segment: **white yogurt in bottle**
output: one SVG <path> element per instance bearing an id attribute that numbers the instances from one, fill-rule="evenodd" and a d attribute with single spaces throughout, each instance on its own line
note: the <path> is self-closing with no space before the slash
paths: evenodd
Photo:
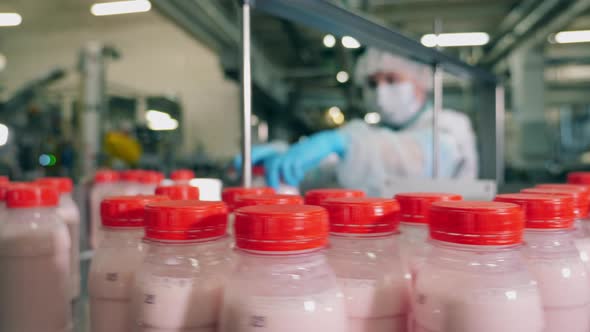
<path id="1" fill-rule="evenodd" d="M 275 190 L 270 187 L 253 187 L 249 188 L 243 187 L 228 187 L 223 189 L 222 194 L 222 199 L 227 205 L 229 209 L 228 227 L 227 231 L 229 235 L 233 235 L 234 227 L 233 227 L 235 218 L 234 211 L 237 207 L 236 206 L 236 201 L 239 196 L 250 195 L 275 194 Z"/>
<path id="2" fill-rule="evenodd" d="M 199 200 L 199 196 L 200 192 L 198 187 L 191 186 L 187 184 L 174 184 L 176 185 L 164 186 L 160 186 L 156 188 L 155 193 L 157 195 L 163 195 L 168 197 L 172 200 Z"/>
<path id="3" fill-rule="evenodd" d="M 520 251 L 524 226 L 523 213 L 518 205 L 498 202 L 449 201 L 432 203 L 430 211 L 430 236 L 432 240 L 432 250 L 416 278 L 412 304 L 414 317 L 416 324 L 414 331 L 420 332 L 542 332 L 544 327 L 543 309 L 538 285 L 528 269 Z"/>
<path id="4" fill-rule="evenodd" d="M 328 215 L 322 207 L 301 205 L 260 205 L 241 208 L 236 211 L 236 219 L 235 230 L 238 261 L 225 290 L 219 331 L 224 332 L 308 332 L 347 331 L 347 319 L 344 300 L 333 271 L 328 264 L 322 250 L 327 245 L 328 229 Z"/>
<path id="5" fill-rule="evenodd" d="M 101 205 L 101 212 L 104 238 L 96 251 L 91 264 L 88 279 L 88 284 L 91 328 L 92 332 L 132 332 L 133 322 L 130 311 L 130 304 L 134 281 L 134 275 L 143 260 L 145 249 L 142 243 L 142 238 L 144 234 L 144 208 L 147 203 L 166 200 L 166 196 L 116 196 L 106 198 Z"/>
<path id="6" fill-rule="evenodd" d="M 400 222 L 399 229 L 401 233 L 400 238 L 400 253 L 405 272 L 413 279 L 419 268 L 425 261 L 431 248 L 429 242 L 428 225 L 429 221 L 428 216 L 429 209 L 432 203 L 439 201 L 454 201 L 463 200 L 460 195 L 448 193 L 420 192 L 414 193 L 399 193 L 395 197 L 400 206 Z"/>
<path id="7" fill-rule="evenodd" d="M 79 254 L 80 250 L 80 229 L 81 219 L 79 209 L 72 197 L 73 183 L 70 178 L 62 177 L 47 177 L 36 180 L 38 184 L 51 186 L 57 189 L 60 194 L 59 203 L 57 212 L 66 224 L 69 232 L 71 243 L 71 253 L 70 251 L 71 265 L 70 269 L 71 277 L 71 298 L 74 299 L 80 295 L 80 281 L 81 283 Z"/>
<path id="8" fill-rule="evenodd" d="M 30 185 L 15 186 L 8 189 L 6 196 L 7 208 L 0 227 L 0 332 L 62 332 L 71 330 L 71 317 L 70 302 L 71 290 L 70 267 L 70 239 L 67 227 L 56 211 L 59 199 L 58 191 L 50 186 Z"/>
<path id="9" fill-rule="evenodd" d="M 324 200 L 321 206 L 327 209 L 330 219 L 330 247 L 327 252 L 328 259 L 337 277 L 345 298 L 348 317 L 349 332 L 407 332 L 407 317 L 409 310 L 408 292 L 399 253 L 398 242 L 399 204 L 393 199 L 369 198 L 341 198 Z"/>
<path id="10" fill-rule="evenodd" d="M 216 332 L 224 285 L 231 269 L 230 252 L 227 243 L 226 229 L 227 225 L 227 206 L 222 202 L 209 202 L 180 200 L 152 203 L 145 208 L 146 230 L 145 243 L 147 247 L 147 253 L 136 276 L 136 283 L 132 302 L 135 331 L 164 332 Z"/>
<path id="11" fill-rule="evenodd" d="M 530 270 L 538 281 L 545 314 L 545 332 L 585 332 L 590 331 L 590 278 L 574 244 L 574 206 L 572 197 L 565 196 L 534 194 L 506 194 L 496 196 L 496 201 L 512 203 L 520 205 L 525 212 L 525 246 L 523 251 Z"/>
<path id="12" fill-rule="evenodd" d="M 100 170 L 95 173 L 93 185 L 90 191 L 89 197 L 90 205 L 90 245 L 92 249 L 97 249 L 102 238 L 102 231 L 100 211 L 100 205 L 103 199 L 108 196 L 116 196 L 120 194 L 119 175 L 116 171 L 108 170 Z"/>

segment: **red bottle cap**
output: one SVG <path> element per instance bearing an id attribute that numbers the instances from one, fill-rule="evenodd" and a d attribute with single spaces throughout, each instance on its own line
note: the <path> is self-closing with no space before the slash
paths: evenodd
<path id="1" fill-rule="evenodd" d="M 164 196 L 146 195 L 138 195 L 136 196 L 121 196 L 107 197 L 101 202 L 100 209 L 102 224 L 106 227 L 124 227 L 126 228 L 135 227 L 139 228 L 144 227 L 144 210 L 146 205 L 153 202 L 168 200 L 168 197 Z"/>
<path id="2" fill-rule="evenodd" d="M 571 196 L 561 195 L 525 194 L 527 193 L 516 193 L 512 194 L 507 194 L 497 195 L 493 201 L 518 204 L 522 209 L 525 217 L 525 228 L 544 229 L 567 229 L 573 226 L 575 217 L 574 210 L 574 201 Z"/>
<path id="3" fill-rule="evenodd" d="M 574 188 L 570 189 L 564 189 L 542 188 L 528 188 L 521 190 L 521 193 L 537 194 L 552 195 L 567 195 L 573 198 L 574 212 L 577 218 L 582 218 L 587 216 L 588 214 L 590 196 L 590 192 Z"/>
<path id="4" fill-rule="evenodd" d="M 171 179 L 175 181 L 181 181 L 190 180 L 194 178 L 195 178 L 195 174 L 192 170 L 188 169 L 180 169 L 173 171 L 170 175 L 170 179 Z"/>
<path id="5" fill-rule="evenodd" d="M 9 177 L 7 176 L 0 176 L 0 184 L 5 184 L 10 182 Z"/>
<path id="6" fill-rule="evenodd" d="M 567 182 L 571 184 L 583 184 L 590 185 L 590 172 L 572 172 L 568 174 L 567 178 Z"/>
<path id="7" fill-rule="evenodd" d="M 263 205 L 302 205 L 304 202 L 302 197 L 298 195 L 269 194 L 263 194 L 261 195 L 246 195 L 238 196 L 235 201 L 234 205 L 236 209 L 248 206 Z"/>
<path id="8" fill-rule="evenodd" d="M 334 198 L 348 198 L 357 197 L 357 198 L 366 196 L 364 192 L 360 190 L 349 189 L 333 188 L 327 188 L 325 189 L 315 189 L 307 191 L 305 195 L 305 204 L 310 205 L 316 205 L 321 206 L 323 201 L 327 199 Z"/>
<path id="9" fill-rule="evenodd" d="M 161 195 L 168 196 L 172 200 L 199 200 L 199 188 L 193 186 L 187 185 L 171 185 L 169 186 L 160 186 L 156 188 L 155 193 L 157 195 Z"/>
<path id="10" fill-rule="evenodd" d="M 118 172 L 111 170 L 100 170 L 95 173 L 94 182 L 95 183 L 104 183 L 115 182 L 119 180 L 120 176 Z"/>
<path id="11" fill-rule="evenodd" d="M 429 216 L 430 222 L 430 235 L 432 239 L 447 242 L 469 245 L 484 245 L 495 246 L 520 244 L 522 240 L 524 225 L 524 217 L 522 209 L 516 204 L 496 202 L 462 201 L 447 201 L 445 202 L 436 202 L 431 205 Z"/>
<path id="12" fill-rule="evenodd" d="M 141 170 L 125 170 L 127 171 L 122 171 L 120 174 L 120 179 L 121 181 L 132 182 L 139 182 L 140 175 L 145 171 Z"/>
<path id="13" fill-rule="evenodd" d="M 64 177 L 45 177 L 36 180 L 35 182 L 41 185 L 54 187 L 58 190 L 60 194 L 69 193 L 73 192 L 73 182 L 70 178 Z"/>
<path id="14" fill-rule="evenodd" d="M 42 207 L 56 207 L 59 202 L 59 192 L 55 187 L 35 184 L 29 184 L 27 185 L 15 185 L 9 187 L 6 193 L 6 206 L 9 208 L 19 208 Z"/>
<path id="15" fill-rule="evenodd" d="M 457 194 L 445 193 L 416 192 L 414 193 L 400 193 L 394 196 L 399 203 L 400 207 L 400 221 L 404 223 L 411 223 L 428 224 L 429 222 L 428 216 L 430 207 L 434 202 L 443 201 L 458 201 L 462 200 L 462 196 Z"/>
<path id="16" fill-rule="evenodd" d="M 241 208 L 235 211 L 235 228 L 236 246 L 242 249 L 258 251 L 271 251 L 276 252 L 310 250 L 325 247 L 329 230 L 327 210 L 317 206 L 299 205 L 259 205 Z"/>
<path id="17" fill-rule="evenodd" d="M 558 183 L 560 184 L 551 183 L 547 183 L 545 184 L 539 184 L 534 187 L 537 188 L 558 189 L 562 189 L 575 190 L 585 192 L 590 192 L 590 185 L 576 184 L 566 184 Z"/>
<path id="18" fill-rule="evenodd" d="M 145 238 L 150 240 L 179 241 L 207 239 L 220 237 L 226 234 L 228 214 L 227 206 L 222 202 L 210 202 L 190 200 L 166 201 L 148 204 L 145 211 L 146 234 Z"/>
<path id="19" fill-rule="evenodd" d="M 9 182 L 7 183 L 0 183 L 0 201 L 5 201 L 6 199 L 6 194 L 8 190 L 12 187 L 16 187 L 24 185 L 31 185 L 35 183 L 27 182 Z"/>
<path id="20" fill-rule="evenodd" d="M 330 229 L 330 233 L 355 234 L 368 234 L 391 233 L 396 232 L 399 224 L 399 215 L 400 207 L 397 201 L 393 199 L 373 198 L 364 197 L 360 198 L 352 197 L 354 198 L 335 198 L 324 200 L 321 206 L 327 210 L 329 215 Z"/>
<path id="21" fill-rule="evenodd" d="M 161 172 L 153 171 L 144 171 L 140 172 L 138 177 L 138 181 L 143 184 L 159 184 L 163 181 L 165 177 Z"/>
<path id="22" fill-rule="evenodd" d="M 254 187 L 250 188 L 240 187 L 228 187 L 223 189 L 222 196 L 222 200 L 227 204 L 230 211 L 232 211 L 236 208 L 235 204 L 237 197 L 245 195 L 254 195 L 271 194 L 275 194 L 275 190 L 270 187 Z"/>

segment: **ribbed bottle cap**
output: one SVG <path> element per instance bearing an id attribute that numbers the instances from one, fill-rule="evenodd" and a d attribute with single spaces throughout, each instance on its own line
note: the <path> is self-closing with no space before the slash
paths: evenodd
<path id="1" fill-rule="evenodd" d="M 228 187 L 223 189 L 222 194 L 222 199 L 227 205 L 231 212 L 236 208 L 235 204 L 237 197 L 245 195 L 253 195 L 272 194 L 276 193 L 274 189 L 270 187 L 253 187 L 249 188 L 243 187 Z"/>
<path id="2" fill-rule="evenodd" d="M 173 171 L 170 175 L 170 179 L 174 180 L 175 181 L 186 181 L 195 178 L 195 174 L 192 170 L 188 169 L 180 169 Z"/>
<path id="3" fill-rule="evenodd" d="M 135 196 L 117 196 L 105 198 L 101 203 L 100 208 L 102 223 L 105 227 L 123 227 L 127 228 L 134 227 L 144 227 L 144 210 L 146 205 L 153 202 L 168 200 L 168 197 L 164 196 L 148 195 L 139 195 Z"/>
<path id="4" fill-rule="evenodd" d="M 400 208 L 397 201 L 393 199 L 373 198 L 364 197 L 360 198 L 335 198 L 324 200 L 321 205 L 329 212 L 330 233 L 353 234 L 371 234 L 392 233 L 397 231 L 399 220 L 399 214 Z"/>
<path id="5" fill-rule="evenodd" d="M 64 177 L 45 177 L 36 180 L 35 182 L 41 185 L 50 186 L 56 188 L 60 194 L 69 193 L 73 192 L 73 182 L 70 178 Z"/>
<path id="6" fill-rule="evenodd" d="M 193 186 L 187 185 L 171 185 L 169 186 L 160 186 L 156 188 L 155 193 L 157 195 L 161 195 L 168 196 L 172 200 L 199 200 L 199 188 Z"/>
<path id="7" fill-rule="evenodd" d="M 236 209 L 248 206 L 263 205 L 285 205 L 289 204 L 294 205 L 302 205 L 304 201 L 302 197 L 298 195 L 271 194 L 270 194 L 264 194 L 260 195 L 246 195 L 238 196 L 235 201 L 234 205 Z"/>
<path id="8" fill-rule="evenodd" d="M 429 222 L 428 218 L 430 206 L 435 202 L 440 201 L 458 201 L 462 200 L 462 196 L 457 194 L 445 193 L 421 192 L 416 192 L 412 193 L 400 193 L 395 195 L 395 199 L 400 203 L 400 222 L 407 223 L 413 223 L 428 224 Z"/>
<path id="9" fill-rule="evenodd" d="M 574 210 L 574 201 L 571 196 L 559 195 L 528 194 L 524 193 L 515 193 L 513 194 L 505 194 L 497 195 L 493 201 L 509 203 L 513 203 L 521 206 L 525 216 L 525 228 L 544 229 L 567 229 L 573 226 L 575 217 Z"/>
<path id="10" fill-rule="evenodd" d="M 111 170 L 100 170 L 95 173 L 94 180 L 95 183 L 102 183 L 117 182 L 120 178 L 120 176 L 118 172 Z"/>
<path id="11" fill-rule="evenodd" d="M 35 184 L 29 184 L 27 185 L 14 185 L 9 187 L 6 193 L 6 206 L 9 208 L 19 208 L 42 207 L 57 207 L 59 200 L 59 192 L 55 187 Z"/>
<path id="12" fill-rule="evenodd" d="M 321 205 L 324 200 L 332 198 L 341 198 L 362 197 L 366 196 L 364 192 L 360 190 L 349 189 L 335 188 L 326 188 L 322 189 L 315 189 L 307 191 L 305 195 L 305 204 L 310 205 Z"/>
<path id="13" fill-rule="evenodd" d="M 574 212 L 577 218 L 582 218 L 588 215 L 588 211 L 589 207 L 588 203 L 590 199 L 590 192 L 575 188 L 565 189 L 541 188 L 528 188 L 520 191 L 523 193 L 535 194 L 556 195 L 567 195 L 573 198 Z"/>

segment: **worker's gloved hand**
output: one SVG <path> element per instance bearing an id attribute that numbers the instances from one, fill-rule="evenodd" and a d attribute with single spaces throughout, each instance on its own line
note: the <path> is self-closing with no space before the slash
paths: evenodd
<path id="1" fill-rule="evenodd" d="M 262 164 L 266 164 L 267 160 L 275 157 L 288 150 L 288 144 L 280 141 L 270 143 L 266 144 L 256 145 L 252 147 L 252 165 Z M 233 165 L 236 170 L 240 170 L 242 166 L 242 158 L 241 154 L 234 156 Z"/>
<path id="2" fill-rule="evenodd" d="M 297 186 L 304 178 L 307 172 L 319 166 L 322 160 L 334 153 L 338 154 L 340 157 L 344 157 L 348 146 L 346 136 L 337 130 L 331 130 L 318 133 L 294 145 L 285 153 L 268 158 L 265 164 L 267 185 L 276 188 L 280 185 L 281 178 L 287 184 L 291 186 Z"/>

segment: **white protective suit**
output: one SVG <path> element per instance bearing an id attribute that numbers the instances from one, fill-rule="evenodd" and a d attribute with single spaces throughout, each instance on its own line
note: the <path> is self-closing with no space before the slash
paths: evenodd
<path id="1" fill-rule="evenodd" d="M 347 137 L 349 145 L 345 156 L 336 167 L 338 182 L 344 187 L 364 189 L 368 194 L 378 196 L 382 195 L 389 182 L 393 183 L 400 178 L 428 178 L 432 176 L 432 159 L 433 141 L 432 122 L 433 110 L 431 105 L 427 103 L 426 108 L 416 120 L 404 129 L 397 131 L 384 126 L 370 125 L 360 120 L 354 120 L 340 129 Z M 478 174 L 478 157 L 474 132 L 469 119 L 465 114 L 451 110 L 443 110 L 439 116 L 439 153 L 438 176 L 442 178 L 453 178 L 476 179 Z M 359 60 L 355 75 L 356 82 L 364 85 L 368 76 L 378 72 L 402 72 L 412 77 L 428 91 L 431 89 L 432 77 L 429 68 L 396 56 L 373 49 L 369 49 L 366 55 Z"/>

